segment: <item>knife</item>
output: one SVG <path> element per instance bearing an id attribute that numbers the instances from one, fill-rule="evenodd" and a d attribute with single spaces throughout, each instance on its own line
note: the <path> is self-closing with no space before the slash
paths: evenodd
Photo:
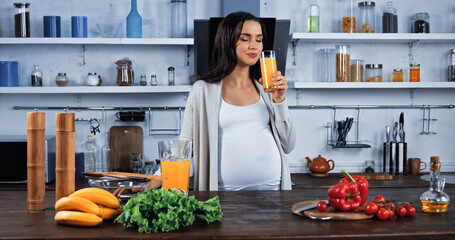
<path id="1" fill-rule="evenodd" d="M 292 212 L 296 214 L 298 213 L 306 210 L 307 210 L 311 209 L 316 208 L 319 201 L 318 202 L 311 204 L 308 205 L 297 209 Z M 327 204 L 329 204 L 327 200 L 325 200 L 323 201 Z"/>
<path id="2" fill-rule="evenodd" d="M 404 112 L 401 112 L 399 121 L 400 123 L 400 138 L 401 142 L 405 142 L 405 138 L 404 125 Z"/>
<path id="3" fill-rule="evenodd" d="M 397 130 L 398 126 L 398 122 L 395 122 L 394 126 L 393 127 L 393 142 L 397 142 L 397 138 L 398 128 Z"/>

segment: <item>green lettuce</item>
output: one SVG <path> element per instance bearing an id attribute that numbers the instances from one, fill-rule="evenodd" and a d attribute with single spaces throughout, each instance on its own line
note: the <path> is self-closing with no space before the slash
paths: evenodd
<path id="1" fill-rule="evenodd" d="M 115 220 L 116 223 L 121 223 L 127 228 L 137 228 L 139 232 L 143 232 L 148 233 L 161 231 L 166 232 L 172 231 L 177 229 L 181 226 L 190 226 L 196 221 L 211 223 L 215 221 L 220 221 L 223 215 L 218 196 L 216 196 L 206 201 L 199 201 L 193 196 L 188 197 L 178 191 L 158 189 L 149 189 L 147 191 L 135 194 L 127 203 L 123 208 L 123 213 L 118 216 Z"/>

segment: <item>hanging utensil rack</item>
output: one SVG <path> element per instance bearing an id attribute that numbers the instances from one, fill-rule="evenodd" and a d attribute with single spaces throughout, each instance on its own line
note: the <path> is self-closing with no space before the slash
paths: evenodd
<path id="1" fill-rule="evenodd" d="M 182 113 L 185 107 L 179 106 L 172 107 L 168 106 L 158 107 L 115 107 L 97 106 L 85 107 L 79 106 L 75 107 L 67 106 L 15 106 L 11 108 L 14 110 L 48 110 L 71 111 L 103 111 L 103 119 L 99 121 L 105 122 L 105 111 L 124 111 L 131 110 L 148 111 L 148 135 L 176 135 L 180 134 L 181 127 L 182 123 Z M 177 128 L 155 128 L 151 125 L 153 124 L 152 117 L 154 111 L 178 111 Z M 87 120 L 76 120 L 79 121 L 89 121 Z"/>

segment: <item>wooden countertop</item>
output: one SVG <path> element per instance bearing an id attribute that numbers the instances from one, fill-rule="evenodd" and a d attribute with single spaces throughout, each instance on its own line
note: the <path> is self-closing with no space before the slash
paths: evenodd
<path id="1" fill-rule="evenodd" d="M 204 224 L 198 223 L 173 232 L 148 234 L 140 233 L 135 230 L 125 230 L 121 224 L 105 223 L 98 227 L 92 228 L 84 228 L 64 226 L 56 224 L 53 219 L 55 212 L 53 208 L 55 192 L 51 191 L 46 191 L 46 210 L 39 212 L 27 212 L 26 207 L 26 191 L 0 191 L 0 239 L 112 239 L 259 239 L 324 239 L 331 238 L 356 239 L 455 239 L 455 231 L 453 224 L 455 220 L 454 208 L 449 204 L 449 213 L 434 214 L 424 213 L 420 210 L 422 205 L 418 202 L 419 196 L 429 188 L 411 187 L 413 188 L 370 188 L 369 201 L 379 194 L 383 195 L 387 198 L 402 201 L 413 201 L 417 210 L 415 217 L 394 218 L 393 220 L 382 221 L 374 219 L 355 221 L 323 221 L 304 218 L 291 213 L 291 208 L 294 203 L 307 200 L 327 198 L 327 189 L 307 189 L 288 191 L 252 191 L 230 192 L 189 192 L 200 200 L 206 200 L 216 195 L 220 197 L 221 204 L 224 215 L 222 221 L 210 224 Z M 455 192 L 455 185 L 447 185 L 445 190 L 453 199 Z"/>

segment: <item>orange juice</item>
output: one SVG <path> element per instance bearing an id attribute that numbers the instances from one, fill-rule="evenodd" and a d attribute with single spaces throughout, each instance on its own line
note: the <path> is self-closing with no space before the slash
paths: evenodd
<path id="1" fill-rule="evenodd" d="M 273 75 L 277 70 L 276 64 L 276 60 L 274 57 L 270 58 L 265 58 L 261 57 L 260 61 L 262 78 L 262 82 L 264 89 L 265 92 L 272 92 L 277 90 L 272 81 Z"/>
<path id="2" fill-rule="evenodd" d="M 161 167 L 162 176 L 166 178 L 163 182 L 163 189 L 167 190 L 169 189 L 178 188 L 183 190 L 188 194 L 188 184 L 190 168 L 190 160 L 181 159 L 177 158 L 170 158 L 167 160 L 160 161 Z"/>

